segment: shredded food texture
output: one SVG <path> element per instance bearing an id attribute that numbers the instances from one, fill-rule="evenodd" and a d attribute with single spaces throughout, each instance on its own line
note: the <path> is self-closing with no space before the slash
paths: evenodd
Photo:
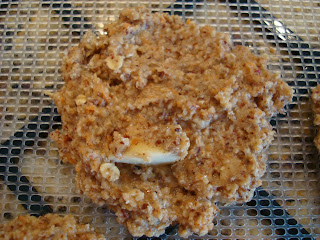
<path id="1" fill-rule="evenodd" d="M 0 226 L 0 239 L 7 240 L 59 240 L 63 239 L 68 240 L 105 240 L 105 237 L 101 234 L 94 232 L 92 228 L 87 224 L 79 224 L 76 220 L 73 215 L 67 215 L 63 217 L 55 214 L 47 214 L 38 218 L 34 216 L 26 215 L 23 216 L 21 215 L 9 222 Z"/>
<path id="2" fill-rule="evenodd" d="M 267 57 L 254 55 L 249 48 L 242 46 L 233 46 L 227 34 L 217 32 L 210 26 L 199 27 L 192 21 L 184 21 L 178 16 L 171 16 L 165 13 L 153 13 L 141 7 L 122 10 L 118 21 L 105 25 L 106 35 L 97 35 L 91 32 L 85 34 L 79 45 L 71 48 L 63 61 L 61 72 L 65 83 L 64 87 L 52 95 L 62 119 L 62 129 L 53 133 L 52 138 L 57 142 L 61 159 L 76 166 L 76 185 L 97 204 L 106 205 L 116 213 L 118 221 L 126 226 L 133 236 L 159 236 L 170 224 L 179 224 L 179 236 L 186 237 L 194 233 L 203 235 L 213 228 L 213 219 L 218 210 L 215 202 L 232 203 L 250 201 L 256 187 L 261 185 L 261 179 L 266 167 L 266 149 L 273 139 L 273 132 L 269 120 L 272 115 L 283 111 L 283 107 L 292 99 L 292 89 L 275 74 L 267 70 Z M 110 161 L 109 156 L 121 157 L 129 147 L 140 142 L 145 142 L 180 156 L 180 160 L 171 164 L 153 166 L 128 164 Z"/>

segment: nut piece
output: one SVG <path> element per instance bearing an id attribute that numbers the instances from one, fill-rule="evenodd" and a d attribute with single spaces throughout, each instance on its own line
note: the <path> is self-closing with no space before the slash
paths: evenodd
<path id="1" fill-rule="evenodd" d="M 120 176 L 120 172 L 118 168 L 117 168 L 115 164 L 111 163 L 103 163 L 100 167 L 100 172 L 103 178 L 107 179 L 108 180 L 113 182 L 114 181 L 118 180 Z"/>
<path id="2" fill-rule="evenodd" d="M 124 58 L 123 56 L 116 56 L 112 57 L 111 56 L 107 57 L 105 61 L 106 61 L 107 65 L 111 70 L 115 70 L 115 71 L 120 69 L 122 67 Z"/>
<path id="3" fill-rule="evenodd" d="M 86 96 L 85 96 L 81 94 L 77 96 L 75 100 L 77 106 L 79 106 L 84 104 L 88 101 L 87 100 Z"/>

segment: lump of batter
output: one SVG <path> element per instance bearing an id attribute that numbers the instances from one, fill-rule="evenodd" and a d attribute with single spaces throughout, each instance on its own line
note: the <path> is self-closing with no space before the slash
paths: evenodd
<path id="1" fill-rule="evenodd" d="M 63 239 L 74 240 L 103 240 L 106 238 L 101 234 L 99 234 L 93 231 L 89 224 L 79 224 L 76 220 L 72 215 L 68 215 L 61 217 L 55 214 L 48 214 L 38 218 L 36 217 L 27 215 L 23 216 L 19 216 L 13 220 L 3 225 L 0 224 L 0 239 L 9 240 L 26 240 L 24 239 L 33 240 L 59 240 Z"/>
<path id="2" fill-rule="evenodd" d="M 313 105 L 314 119 L 314 124 L 315 126 L 319 126 L 320 125 L 320 85 L 318 85 L 313 89 L 312 94 Z M 319 127 L 318 128 L 318 133 L 315 138 L 314 141 L 315 145 L 320 152 L 320 134 Z"/>
<path id="3" fill-rule="evenodd" d="M 62 129 L 53 133 L 52 137 L 58 144 L 61 159 L 76 165 L 76 182 L 81 191 L 99 205 L 106 205 L 116 213 L 118 221 L 126 226 L 133 236 L 158 236 L 171 224 L 179 223 L 179 234 L 185 238 L 193 233 L 203 235 L 213 228 L 213 219 L 218 210 L 214 202 L 231 203 L 249 201 L 254 191 L 261 183 L 260 179 L 265 171 L 266 149 L 273 139 L 273 132 L 268 118 L 282 110 L 292 97 L 292 89 L 275 74 L 267 71 L 266 58 L 254 55 L 244 46 L 233 47 L 228 35 L 217 32 L 210 26 L 199 27 L 192 21 L 185 22 L 179 17 L 161 13 L 152 14 L 148 9 L 138 7 L 121 11 L 118 21 L 105 26 L 106 35 L 96 35 L 91 32 L 86 33 L 79 45 L 70 49 L 62 64 L 62 75 L 65 82 L 64 87 L 52 96 L 62 117 Z M 160 154 L 160 159 L 166 159 L 165 154 L 170 155 L 172 160 L 154 163 L 153 151 Z M 135 157 L 129 157 L 133 150 Z"/>

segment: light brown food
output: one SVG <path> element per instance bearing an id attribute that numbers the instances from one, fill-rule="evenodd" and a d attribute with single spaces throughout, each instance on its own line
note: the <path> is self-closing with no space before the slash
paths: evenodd
<path id="1" fill-rule="evenodd" d="M 47 214 L 38 218 L 33 216 L 26 215 L 21 217 L 21 215 L 9 222 L 0 226 L 0 239 L 7 240 L 59 240 L 63 239 L 74 240 L 103 240 L 106 238 L 101 234 L 99 234 L 93 231 L 89 224 L 79 224 L 76 220 L 73 215 L 67 215 L 63 217 L 55 214 Z"/>
<path id="2" fill-rule="evenodd" d="M 314 116 L 314 125 L 318 127 L 318 132 L 314 139 L 315 146 L 316 146 L 319 151 L 320 151 L 320 133 L 319 129 L 320 121 L 320 85 L 317 85 L 312 91 L 313 108 Z"/>
<path id="3" fill-rule="evenodd" d="M 271 116 L 280 111 L 292 98 L 292 89 L 266 68 L 266 58 L 253 55 L 248 48 L 241 46 L 233 47 L 228 35 L 216 32 L 211 26 L 199 27 L 191 21 L 184 22 L 180 17 L 159 13 L 152 14 L 149 10 L 143 8 L 123 9 L 118 22 L 105 25 L 106 35 L 98 35 L 88 32 L 78 46 L 72 48 L 63 60 L 62 70 L 65 86 L 53 95 L 63 122 L 62 130 L 54 132 L 52 136 L 58 145 L 61 159 L 76 165 L 76 182 L 79 188 L 97 204 L 106 205 L 116 212 L 119 222 L 125 225 L 133 236 L 158 236 L 171 224 L 180 223 L 179 234 L 184 237 L 194 233 L 204 235 L 213 227 L 212 220 L 218 209 L 214 203 L 220 201 L 226 203 L 249 201 L 254 191 L 261 183 L 260 179 L 265 172 L 266 150 L 273 138 L 273 131 L 268 121 Z M 151 143 L 168 151 L 179 153 L 182 159 L 174 164 L 151 166 L 138 166 L 120 163 L 109 163 L 108 156 L 113 155 L 121 156 L 129 146 L 141 141 Z M 180 143 L 186 136 L 191 145 L 185 153 Z"/>

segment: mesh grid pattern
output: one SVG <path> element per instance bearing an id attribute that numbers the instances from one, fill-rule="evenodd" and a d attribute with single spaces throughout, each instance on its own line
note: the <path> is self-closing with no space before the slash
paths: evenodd
<path id="1" fill-rule="evenodd" d="M 320 59 L 320 5 L 317 1 L 307 0 L 285 0 L 281 1 L 261 0 L 253 1 L 249 0 L 209 1 L 200 0 L 172 1 L 83 1 L 34 0 L 7 1 L 3 0 L 0 4 L 0 66 L 0 143 L 0 222 L 6 222 L 19 214 L 30 213 L 37 214 L 50 211 L 61 214 L 74 213 L 83 223 L 91 223 L 99 231 L 104 232 L 109 239 L 132 239 L 126 229 L 117 223 L 114 215 L 106 208 L 97 207 L 87 198 L 81 195 L 74 185 L 74 171 L 72 166 L 60 162 L 55 144 L 49 137 L 49 133 L 60 126 L 60 117 L 53 102 L 43 92 L 48 91 L 55 91 L 64 85 L 59 73 L 60 60 L 67 48 L 78 43 L 84 32 L 91 28 L 99 32 L 105 22 L 114 20 L 122 8 L 142 4 L 156 11 L 164 11 L 194 20 L 201 25 L 208 24 L 231 35 L 234 43 L 249 46 L 255 53 L 268 54 L 270 58 L 269 68 L 280 73 L 283 79 L 295 89 L 293 102 L 287 109 L 287 114 L 274 117 L 270 120 L 276 132 L 275 139 L 269 149 L 268 169 L 263 179 L 263 185 L 256 190 L 254 199 L 249 203 L 232 206 L 221 206 L 221 211 L 214 221 L 215 227 L 209 234 L 200 239 L 251 238 L 286 238 L 305 239 L 320 238 L 320 190 L 319 175 L 320 163 L 318 154 L 313 142 L 315 131 L 310 99 L 311 89 L 319 83 Z M 171 229 L 164 238 L 173 239 L 178 238 L 176 229 Z M 192 239 L 201 238 L 193 235 Z"/>

